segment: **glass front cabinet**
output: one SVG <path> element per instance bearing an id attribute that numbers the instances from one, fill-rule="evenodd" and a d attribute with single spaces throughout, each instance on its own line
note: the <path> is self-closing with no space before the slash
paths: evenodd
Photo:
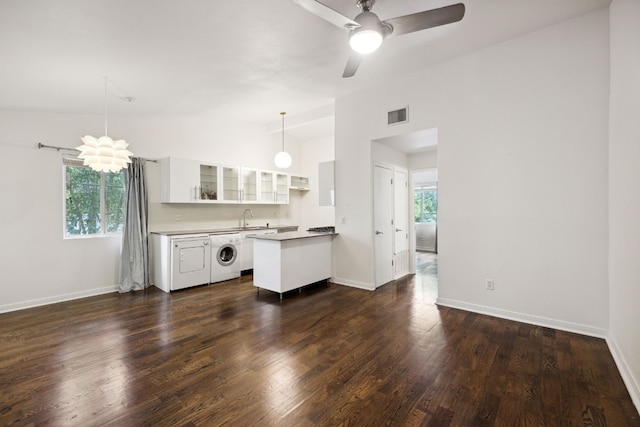
<path id="1" fill-rule="evenodd" d="M 222 187 L 221 190 L 221 196 L 220 200 L 224 202 L 240 202 L 240 167 L 225 166 L 221 166 L 221 173 L 222 177 L 221 182 Z"/>
<path id="2" fill-rule="evenodd" d="M 255 169 L 241 168 L 241 175 L 242 179 L 241 182 L 240 194 L 240 198 L 243 203 L 254 203 L 258 202 L 258 171 Z"/>
<path id="3" fill-rule="evenodd" d="M 277 183 L 276 192 L 275 203 L 280 204 L 289 204 L 289 176 L 286 174 L 276 173 L 276 185 Z"/>
<path id="4" fill-rule="evenodd" d="M 260 173 L 260 202 L 264 203 L 285 204 L 289 203 L 289 198 L 288 175 L 276 172 L 262 170 Z"/>
<path id="5" fill-rule="evenodd" d="M 258 204 L 289 204 L 289 190 L 296 188 L 291 186 L 290 176 L 285 173 L 234 166 L 228 166 L 170 157 L 160 159 L 161 173 L 161 202 L 166 203 L 235 203 Z"/>
<path id="6" fill-rule="evenodd" d="M 257 203 L 258 199 L 258 171 L 255 169 L 232 166 L 221 166 L 222 174 L 222 197 L 221 201 L 225 202 L 246 203 Z"/>
<path id="7" fill-rule="evenodd" d="M 212 201 L 218 201 L 219 166 L 213 165 L 200 164 L 200 178 L 199 199 L 203 201 L 205 200 Z"/>

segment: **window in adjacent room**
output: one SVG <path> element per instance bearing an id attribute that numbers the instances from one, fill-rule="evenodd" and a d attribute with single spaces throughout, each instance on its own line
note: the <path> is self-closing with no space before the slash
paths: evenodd
<path id="1" fill-rule="evenodd" d="M 122 232 L 124 217 L 124 171 L 113 173 L 97 172 L 82 164 L 82 160 L 72 157 L 64 157 L 64 217 L 65 237 L 100 236 L 118 234 Z"/>
<path id="2" fill-rule="evenodd" d="M 431 187 L 415 189 L 414 207 L 415 219 L 416 223 L 437 223 L 437 188 Z"/>

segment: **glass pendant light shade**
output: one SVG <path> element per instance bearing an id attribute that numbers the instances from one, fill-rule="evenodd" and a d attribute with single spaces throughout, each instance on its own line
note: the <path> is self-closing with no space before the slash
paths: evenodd
<path id="1" fill-rule="evenodd" d="M 83 164 L 96 171 L 113 172 L 117 172 L 126 167 L 128 163 L 131 163 L 130 156 L 133 154 L 127 150 L 128 144 L 123 140 L 114 140 L 107 136 L 96 138 L 90 135 L 86 135 L 81 139 L 84 144 L 76 148 L 81 152 L 77 157 L 84 160 Z"/>
<path id="2" fill-rule="evenodd" d="M 284 117 L 287 112 L 281 112 L 282 120 L 282 150 L 275 155 L 274 160 L 276 167 L 280 168 L 285 169 L 290 167 L 292 163 L 292 158 L 290 154 L 285 151 L 284 146 Z"/>
<path id="3" fill-rule="evenodd" d="M 285 169 L 290 167 L 292 163 L 292 158 L 290 154 L 284 151 L 281 151 L 276 154 L 274 158 L 274 162 L 277 167 Z"/>

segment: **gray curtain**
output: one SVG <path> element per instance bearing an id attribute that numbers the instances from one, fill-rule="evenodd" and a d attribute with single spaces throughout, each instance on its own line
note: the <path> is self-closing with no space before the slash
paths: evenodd
<path id="1" fill-rule="evenodd" d="M 126 292 L 144 289 L 149 286 L 148 232 L 148 208 L 144 160 L 139 158 L 131 158 L 132 162 L 125 171 L 125 212 L 121 259 L 119 286 L 119 292 Z"/>

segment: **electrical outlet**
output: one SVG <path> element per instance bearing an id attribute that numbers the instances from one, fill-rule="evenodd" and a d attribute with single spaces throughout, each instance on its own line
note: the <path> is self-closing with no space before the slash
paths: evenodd
<path id="1" fill-rule="evenodd" d="M 341 219 L 341 223 L 344 224 L 346 224 L 346 217 L 342 217 Z"/>
<path id="2" fill-rule="evenodd" d="M 174 215 L 174 220 L 177 221 L 181 221 L 183 220 L 183 216 L 178 214 L 176 215 Z"/>
<path id="3" fill-rule="evenodd" d="M 494 280 L 492 279 L 486 279 L 486 289 L 489 290 L 493 291 L 494 289 Z"/>

